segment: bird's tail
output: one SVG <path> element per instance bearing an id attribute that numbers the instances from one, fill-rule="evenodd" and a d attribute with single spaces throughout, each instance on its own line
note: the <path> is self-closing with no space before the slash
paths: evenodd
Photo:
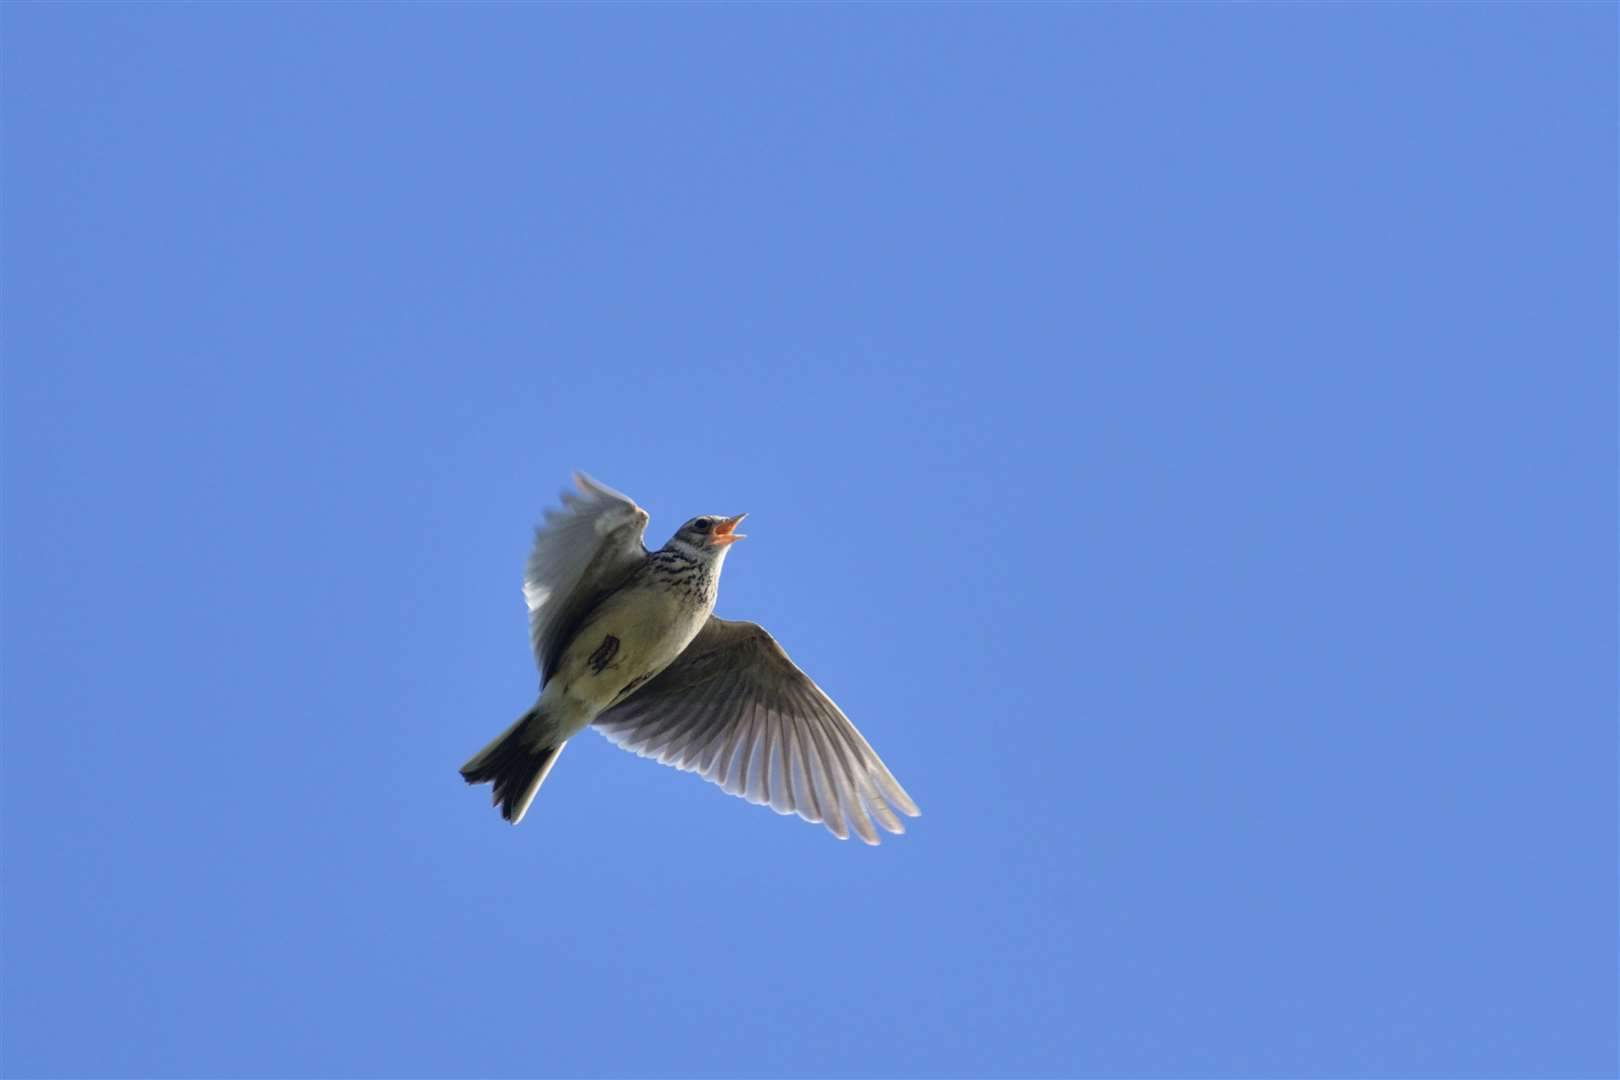
<path id="1" fill-rule="evenodd" d="M 545 738 L 549 726 L 536 708 L 524 715 L 461 767 L 460 772 L 468 784 L 493 783 L 493 801 L 504 819 L 515 825 L 521 821 L 567 741 L 548 744 Z"/>

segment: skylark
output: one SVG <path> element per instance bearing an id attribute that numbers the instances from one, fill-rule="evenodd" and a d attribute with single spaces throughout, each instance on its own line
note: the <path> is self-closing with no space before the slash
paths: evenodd
<path id="1" fill-rule="evenodd" d="M 916 805 L 836 704 L 792 662 L 774 638 L 757 624 L 714 617 L 720 571 L 744 515 L 695 517 L 684 524 L 661 549 L 649 553 L 642 540 L 649 515 L 626 496 L 577 473 L 578 494 L 564 493 L 562 509 L 548 510 L 527 563 L 524 587 L 542 690 L 534 706 L 460 769 L 468 784 L 490 783 L 502 817 L 516 825 L 522 819 L 569 738 L 592 723 L 617 746 L 700 775 L 734 795 L 823 824 L 841 839 L 853 832 L 870 845 L 880 842 L 874 823 L 894 834 L 905 830 L 895 811 L 917 817 Z"/>

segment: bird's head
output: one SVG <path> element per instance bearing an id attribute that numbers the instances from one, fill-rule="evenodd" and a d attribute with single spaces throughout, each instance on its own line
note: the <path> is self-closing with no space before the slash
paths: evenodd
<path id="1" fill-rule="evenodd" d="M 734 516 L 702 515 L 689 520 L 677 531 L 671 542 L 680 542 L 702 557 L 718 558 L 726 552 L 730 545 L 745 537 L 735 531 L 736 526 L 746 515 L 740 514 Z"/>

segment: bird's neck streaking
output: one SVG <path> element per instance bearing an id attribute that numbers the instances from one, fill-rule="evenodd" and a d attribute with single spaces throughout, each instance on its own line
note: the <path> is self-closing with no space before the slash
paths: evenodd
<path id="1" fill-rule="evenodd" d="M 665 546 L 648 557 L 648 570 L 655 581 L 665 587 L 676 591 L 692 602 L 711 609 L 717 597 L 719 573 L 728 547 L 701 549 L 680 538 L 672 538 Z"/>

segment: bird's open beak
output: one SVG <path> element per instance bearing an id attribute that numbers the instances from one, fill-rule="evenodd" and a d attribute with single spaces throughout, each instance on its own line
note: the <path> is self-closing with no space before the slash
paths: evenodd
<path id="1" fill-rule="evenodd" d="M 747 514 L 740 514 L 723 520 L 715 526 L 711 535 L 711 543 L 717 546 L 724 546 L 745 538 L 745 535 L 733 532 L 736 526 Z"/>

